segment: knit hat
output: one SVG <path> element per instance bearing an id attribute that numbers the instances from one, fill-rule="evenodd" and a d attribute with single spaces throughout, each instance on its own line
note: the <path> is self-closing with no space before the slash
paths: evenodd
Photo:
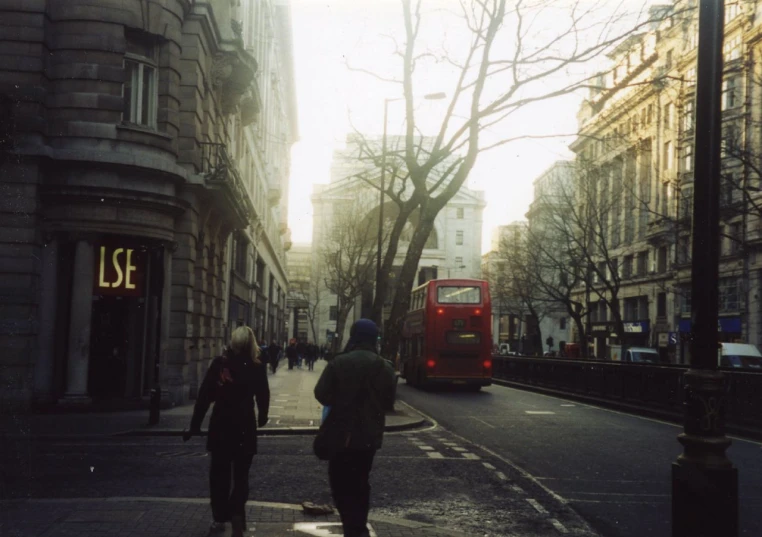
<path id="1" fill-rule="evenodd" d="M 351 326 L 348 347 L 361 346 L 375 346 L 378 336 L 378 327 L 372 320 L 366 319 L 360 319 Z"/>

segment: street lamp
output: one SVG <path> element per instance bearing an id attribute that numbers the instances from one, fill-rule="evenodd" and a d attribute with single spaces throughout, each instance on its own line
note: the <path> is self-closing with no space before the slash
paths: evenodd
<path id="1" fill-rule="evenodd" d="M 722 125 L 721 107 L 723 66 L 724 0 L 703 0 L 699 5 L 699 29 L 695 107 L 696 119 L 694 148 L 695 162 L 692 258 L 691 316 L 691 367 L 684 375 L 684 432 L 677 437 L 685 450 L 672 465 L 672 537 L 733 537 L 738 535 L 738 472 L 724 453 L 731 443 L 725 434 L 724 417 L 726 398 L 723 375 L 718 369 L 718 335 L 719 225 L 719 191 Z"/>
<path id="2" fill-rule="evenodd" d="M 375 301 L 377 305 L 374 312 L 374 320 L 379 326 L 381 330 L 383 311 L 383 303 L 378 295 L 379 285 L 382 269 L 382 244 L 383 232 L 385 185 L 386 150 L 387 138 L 388 106 L 390 102 L 402 100 L 403 96 L 393 98 L 384 98 L 384 105 L 381 165 L 379 199 L 379 212 L 377 238 L 377 258 L 375 292 Z M 440 100 L 446 98 L 444 91 L 422 95 L 425 100 Z"/>

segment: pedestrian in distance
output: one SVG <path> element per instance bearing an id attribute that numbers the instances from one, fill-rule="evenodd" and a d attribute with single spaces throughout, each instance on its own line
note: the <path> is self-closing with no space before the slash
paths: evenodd
<path id="1" fill-rule="evenodd" d="M 268 347 L 269 358 L 269 362 L 271 367 L 272 374 L 275 374 L 282 351 L 281 347 L 273 339 Z"/>
<path id="2" fill-rule="evenodd" d="M 227 522 L 231 523 L 233 537 L 242 537 L 245 530 L 245 507 L 249 491 L 249 472 L 253 457 L 257 452 L 257 427 L 263 427 L 268 421 L 270 393 L 267 378 L 266 367 L 260 360 L 260 350 L 253 332 L 249 327 L 243 326 L 233 330 L 229 347 L 212 362 L 202 382 L 194 409 L 189 431 L 183 433 L 183 440 L 188 441 L 192 435 L 199 435 L 201 424 L 212 401 L 214 406 L 210 420 L 206 447 L 211 456 L 209 482 L 211 507 L 213 519 L 210 533 L 223 533 Z M 253 408 L 255 399 L 258 417 Z"/>
<path id="3" fill-rule="evenodd" d="M 296 363 L 298 359 L 298 355 L 296 343 L 296 339 L 291 339 L 289 345 L 286 349 L 285 352 L 288 362 L 288 369 L 293 370 Z"/>
<path id="4" fill-rule="evenodd" d="M 297 347 L 298 361 L 297 366 L 300 370 L 302 367 L 302 363 L 306 360 L 307 352 L 307 345 L 304 341 L 300 341 L 297 343 Z"/>
<path id="5" fill-rule="evenodd" d="M 395 388 L 395 374 L 390 364 L 375 352 L 378 329 L 373 321 L 361 318 L 352 326 L 346 350 L 331 360 L 324 370 L 314 389 L 314 395 L 322 405 L 331 407 L 325 427 L 340 427 L 343 432 L 342 446 L 330 458 L 328 471 L 332 497 L 341 517 L 344 537 L 369 537 L 367 521 L 370 504 L 370 490 L 369 477 L 376 451 L 381 448 L 385 423 L 385 412 L 394 408 Z"/>
<path id="6" fill-rule="evenodd" d="M 307 350 L 307 363 L 309 371 L 313 371 L 315 362 L 317 359 L 317 354 L 318 350 L 317 346 L 311 343 L 308 343 Z"/>

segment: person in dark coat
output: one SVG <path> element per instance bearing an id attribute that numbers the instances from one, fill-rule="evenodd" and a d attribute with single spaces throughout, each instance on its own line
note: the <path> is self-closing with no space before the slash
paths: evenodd
<path id="1" fill-rule="evenodd" d="M 269 361 L 271 368 L 272 374 L 275 374 L 276 372 L 282 349 L 273 339 L 268 347 L 269 357 Z"/>
<path id="2" fill-rule="evenodd" d="M 212 362 L 201 385 L 188 432 L 184 433 L 184 441 L 200 433 L 201 424 L 211 403 L 215 402 L 208 428 L 207 449 L 211 453 L 210 472 L 210 495 L 213 518 L 212 531 L 224 531 L 226 522 L 231 522 L 233 537 L 242 537 L 245 527 L 245 505 L 248 498 L 249 486 L 248 478 L 253 456 L 257 451 L 257 428 L 265 425 L 268 420 L 270 393 L 267 378 L 266 367 L 259 359 L 260 350 L 250 327 L 242 326 L 233 331 L 229 348 Z M 255 398 L 258 412 L 258 418 L 253 407 Z"/>
<path id="3" fill-rule="evenodd" d="M 350 432 L 348 446 L 336 454 L 329 462 L 329 481 L 333 498 L 341 518 L 344 537 L 369 537 L 367 522 L 370 503 L 370 491 L 369 476 L 376 451 L 381 447 L 385 423 L 385 412 L 394 409 L 396 379 L 392 366 L 375 352 L 378 330 L 376 324 L 367 319 L 360 319 L 352 326 L 346 352 L 338 355 L 328 363 L 314 389 L 315 398 L 324 406 L 330 406 L 330 415 L 337 413 L 333 420 L 325 422 L 335 424 Z"/>
<path id="4" fill-rule="evenodd" d="M 296 340 L 292 339 L 289 344 L 285 351 L 286 356 L 288 361 L 288 369 L 292 370 L 298 359 L 298 353 L 297 349 Z"/>

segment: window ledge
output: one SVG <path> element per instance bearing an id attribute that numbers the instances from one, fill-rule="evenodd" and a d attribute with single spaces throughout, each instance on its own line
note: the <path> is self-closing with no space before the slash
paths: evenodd
<path id="1" fill-rule="evenodd" d="M 143 134 L 152 135 L 165 140 L 170 141 L 174 138 L 170 135 L 152 128 L 137 124 L 123 122 L 116 125 L 117 130 L 122 130 L 140 133 Z"/>

